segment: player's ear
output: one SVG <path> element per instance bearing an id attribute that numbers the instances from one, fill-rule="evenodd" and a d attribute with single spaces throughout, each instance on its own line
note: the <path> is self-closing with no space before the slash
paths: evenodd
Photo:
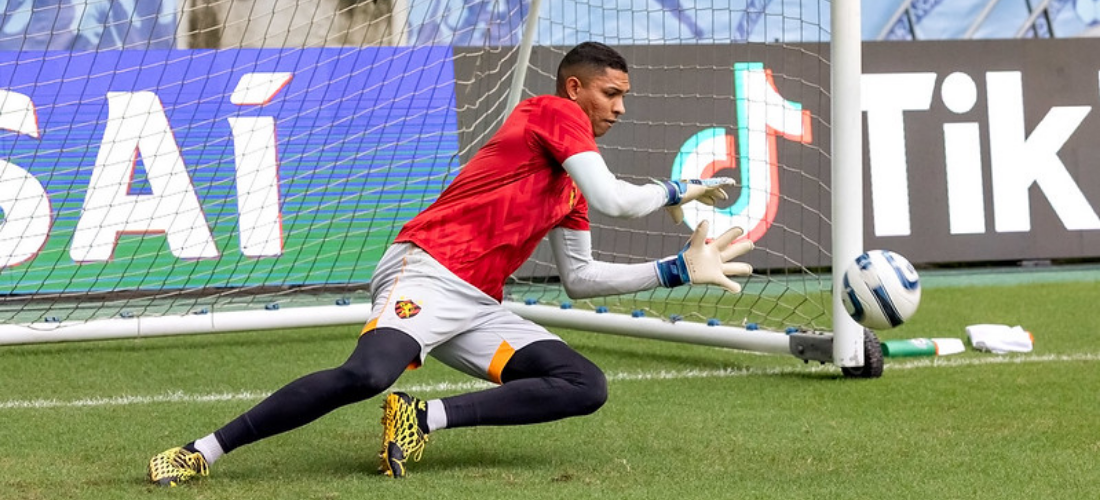
<path id="1" fill-rule="evenodd" d="M 578 76 L 570 76 L 566 79 L 565 86 L 566 97 L 575 101 L 583 85 Z"/>

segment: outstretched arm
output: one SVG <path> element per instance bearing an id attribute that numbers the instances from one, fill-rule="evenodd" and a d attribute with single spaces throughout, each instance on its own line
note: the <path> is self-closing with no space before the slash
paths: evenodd
<path id="1" fill-rule="evenodd" d="M 671 288 L 685 284 L 715 284 L 737 294 L 741 287 L 726 276 L 748 276 L 753 270 L 749 264 L 731 261 L 753 249 L 752 242 L 747 240 L 730 244 L 744 232 L 739 228 L 733 228 L 711 242 L 706 242 L 707 225 L 705 221 L 699 225 L 685 249 L 678 254 L 659 261 L 636 264 L 619 264 L 597 261 L 592 257 L 590 232 L 556 227 L 549 235 L 553 253 L 567 296 L 576 299 L 631 293 L 663 286 Z"/>
<path id="2" fill-rule="evenodd" d="M 717 201 L 728 197 L 723 188 L 734 183 L 732 179 L 727 178 L 681 181 L 671 181 L 663 180 L 643 185 L 637 185 L 617 179 L 609 170 L 602 156 L 598 152 L 588 151 L 573 155 L 565 160 L 562 165 L 577 185 L 591 207 L 603 214 L 618 218 L 638 218 L 649 214 L 663 207 L 669 207 L 675 222 L 679 223 L 683 219 L 679 206 L 692 201 L 698 201 L 713 206 Z"/>
<path id="3" fill-rule="evenodd" d="M 631 293 L 654 288 L 660 286 L 655 263 L 621 264 L 602 262 L 593 259 L 591 248 L 591 232 L 584 230 L 574 230 L 557 227 L 550 232 L 549 237 L 556 265 L 566 292 L 569 297 L 576 299 Z"/>

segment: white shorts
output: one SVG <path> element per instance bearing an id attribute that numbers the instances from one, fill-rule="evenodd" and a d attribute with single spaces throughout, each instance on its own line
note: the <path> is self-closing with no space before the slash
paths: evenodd
<path id="1" fill-rule="evenodd" d="M 410 243 L 396 243 L 389 248 L 378 263 L 371 284 L 373 306 L 371 318 L 362 331 L 364 335 L 379 327 L 394 328 L 413 337 L 421 345 L 420 362 L 429 355 L 454 368 L 472 376 L 499 383 L 502 370 L 515 351 L 537 340 L 562 340 L 544 328 L 509 311 L 493 298 L 455 275 L 422 249 Z"/>

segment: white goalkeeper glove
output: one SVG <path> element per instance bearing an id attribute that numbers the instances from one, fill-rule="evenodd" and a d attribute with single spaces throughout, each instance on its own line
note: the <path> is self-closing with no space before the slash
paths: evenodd
<path id="1" fill-rule="evenodd" d="M 728 276 L 749 276 L 752 272 L 752 266 L 742 262 L 732 262 L 732 260 L 745 254 L 754 248 L 753 242 L 748 239 L 731 244 L 744 233 L 741 227 L 731 228 L 709 243 L 706 242 L 709 223 L 704 220 L 699 223 L 685 248 L 677 255 L 657 261 L 658 277 L 661 284 L 670 288 L 688 283 L 695 284 L 708 284 L 720 286 L 734 293 L 740 293 L 742 287 L 737 283 L 729 279 Z"/>
<path id="2" fill-rule="evenodd" d="M 673 181 L 669 180 L 660 180 L 654 181 L 666 188 L 668 195 L 668 200 L 666 204 L 667 210 L 676 225 L 683 221 L 683 214 L 682 205 L 692 201 L 696 201 L 712 207 L 720 200 L 728 199 L 728 194 L 724 191 L 724 186 L 732 186 L 736 184 L 734 179 L 726 177 L 716 177 L 707 179 L 693 179 Z"/>

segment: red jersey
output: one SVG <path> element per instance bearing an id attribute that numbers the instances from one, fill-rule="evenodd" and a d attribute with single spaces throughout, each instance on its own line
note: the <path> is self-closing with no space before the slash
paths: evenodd
<path id="1" fill-rule="evenodd" d="M 589 230 L 587 202 L 561 164 L 575 154 L 598 150 L 590 120 L 575 102 L 556 96 L 540 96 L 521 102 L 489 141 L 481 148 L 436 201 L 404 226 L 394 241 L 414 243 L 459 277 L 498 300 L 502 300 L 504 283 L 534 252 L 538 244 L 550 230 L 558 226 L 576 230 Z"/>

